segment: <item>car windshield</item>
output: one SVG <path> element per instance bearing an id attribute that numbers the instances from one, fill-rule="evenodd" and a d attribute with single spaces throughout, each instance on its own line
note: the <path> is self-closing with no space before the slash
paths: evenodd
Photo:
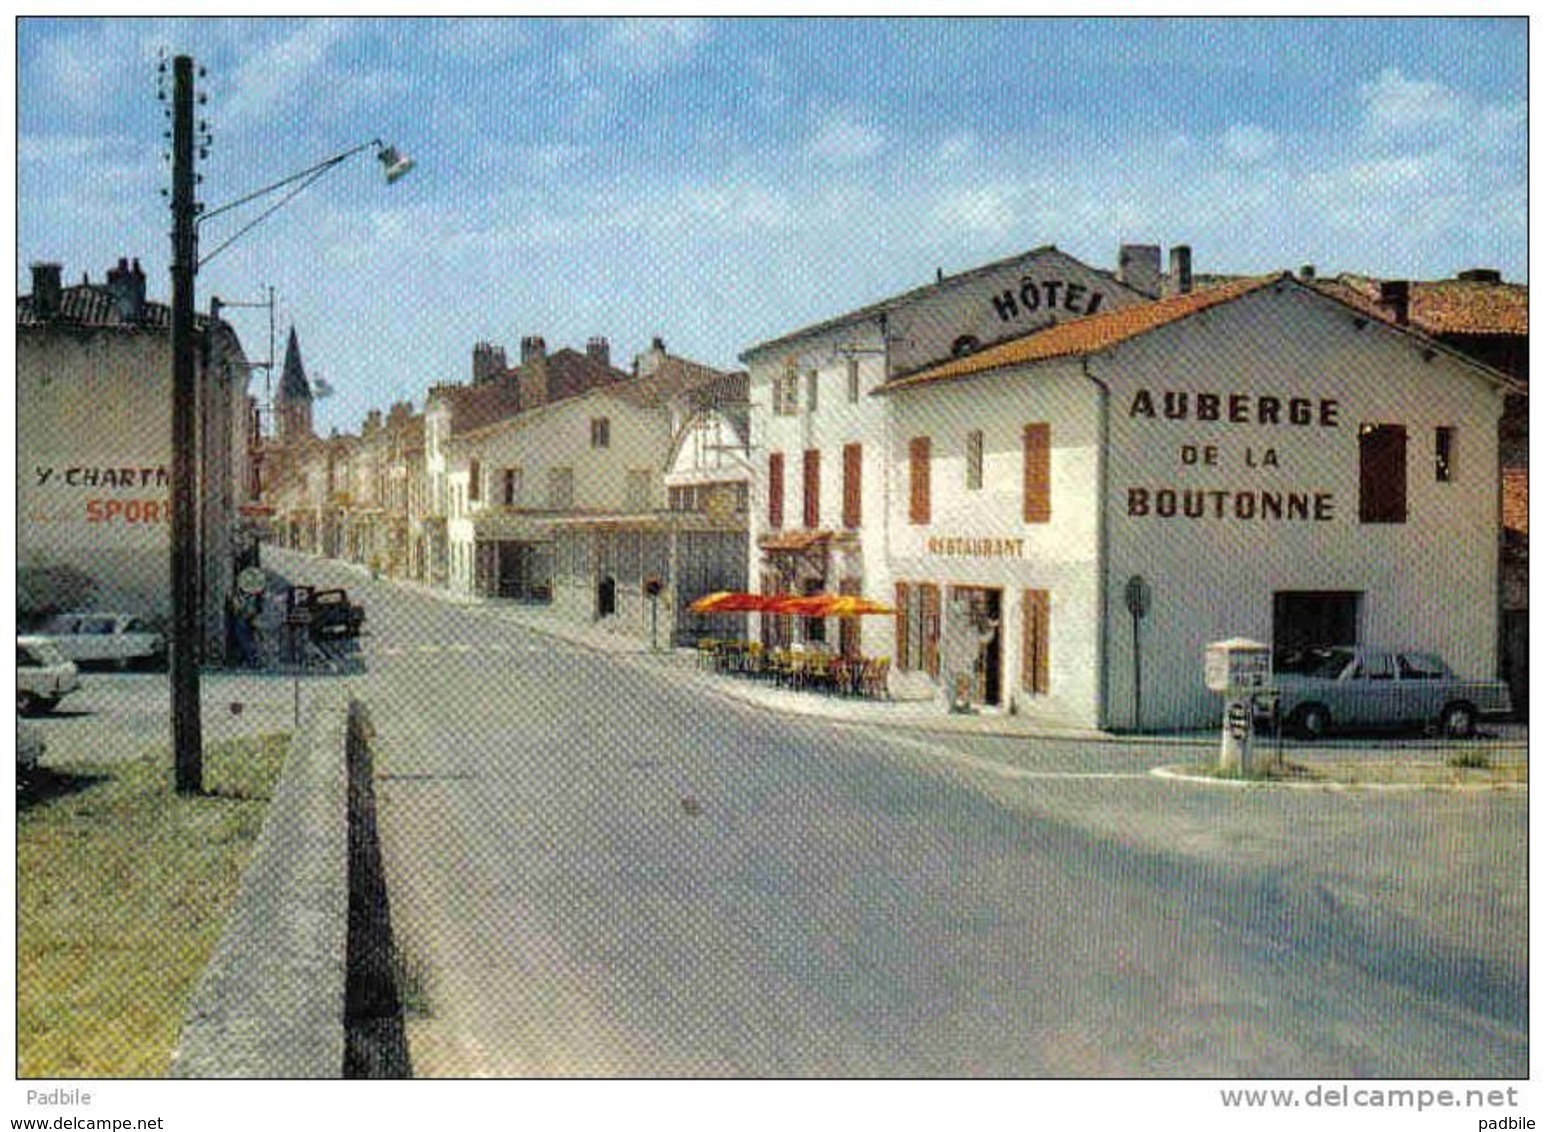
<path id="1" fill-rule="evenodd" d="M 1344 672 L 1354 655 L 1350 650 L 1340 649 L 1332 649 L 1308 669 L 1308 675 L 1322 679 L 1336 679 Z"/>

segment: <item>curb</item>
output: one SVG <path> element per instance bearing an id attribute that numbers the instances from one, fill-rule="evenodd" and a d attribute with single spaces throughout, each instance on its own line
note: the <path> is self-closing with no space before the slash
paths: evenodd
<path id="1" fill-rule="evenodd" d="M 169 1072 L 173 1078 L 338 1078 L 343 1070 L 348 911 L 349 902 L 346 744 L 348 714 L 326 705 L 312 707 L 295 736 L 221 940 L 190 1001 Z"/>
<path id="2" fill-rule="evenodd" d="M 1282 789 L 1315 790 L 1326 792 L 1512 792 L 1528 790 L 1528 783 L 1509 782 L 1484 784 L 1436 783 L 1381 783 L 1328 780 L 1301 782 L 1260 779 L 1242 779 L 1220 778 L 1197 773 L 1190 773 L 1183 767 L 1154 767 L 1148 773 L 1154 777 L 1208 786 L 1241 789 Z"/>

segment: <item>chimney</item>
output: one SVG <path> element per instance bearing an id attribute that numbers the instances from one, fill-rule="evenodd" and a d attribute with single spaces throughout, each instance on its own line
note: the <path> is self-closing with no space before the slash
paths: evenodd
<path id="1" fill-rule="evenodd" d="M 605 337 L 591 337 L 587 343 L 586 353 L 588 358 L 604 367 L 610 368 L 609 340 Z"/>
<path id="2" fill-rule="evenodd" d="M 664 362 L 667 356 L 665 343 L 662 337 L 656 336 L 652 339 L 650 350 L 634 359 L 633 368 L 634 375 L 647 376 L 656 372 Z"/>
<path id="3" fill-rule="evenodd" d="M 40 319 L 51 319 L 60 314 L 62 305 L 62 290 L 61 281 L 62 265 L 58 263 L 33 263 L 31 267 L 33 280 L 33 300 L 35 316 Z"/>
<path id="4" fill-rule="evenodd" d="M 493 380 L 503 371 L 508 368 L 506 356 L 502 347 L 485 341 L 476 343 L 473 349 L 472 376 L 474 385 L 483 384 Z"/>
<path id="5" fill-rule="evenodd" d="M 1193 289 L 1193 282 L 1191 249 L 1189 245 L 1176 245 L 1171 248 L 1169 257 L 1170 271 L 1165 283 L 1165 290 L 1168 295 L 1189 294 Z"/>
<path id="6" fill-rule="evenodd" d="M 548 399 L 547 357 L 544 338 L 535 336 L 521 338 L 521 361 L 518 380 L 520 409 L 524 411 L 545 404 Z"/>
<path id="7" fill-rule="evenodd" d="M 1117 277 L 1124 284 L 1150 297 L 1159 297 L 1162 287 L 1161 252 L 1158 245 L 1132 245 L 1121 245 L 1120 250 Z"/>
<path id="8" fill-rule="evenodd" d="M 1388 311 L 1396 324 L 1402 326 L 1409 325 L 1410 285 L 1407 280 L 1386 280 L 1379 283 L 1379 305 Z"/>
<path id="9" fill-rule="evenodd" d="M 113 298 L 119 321 L 127 323 L 137 323 L 142 319 L 144 311 L 145 289 L 145 277 L 136 258 L 131 265 L 128 259 L 120 258 L 116 268 L 110 269 L 107 275 L 107 286 Z"/>

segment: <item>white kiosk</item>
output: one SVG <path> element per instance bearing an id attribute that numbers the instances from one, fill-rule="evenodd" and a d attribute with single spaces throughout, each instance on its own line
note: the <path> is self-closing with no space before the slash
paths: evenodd
<path id="1" fill-rule="evenodd" d="M 1258 696 L 1272 694 L 1270 649 L 1260 642 L 1239 638 L 1209 644 L 1206 649 L 1204 678 L 1207 687 L 1225 697 L 1220 766 L 1222 770 L 1246 775 L 1250 773 L 1255 701 Z"/>

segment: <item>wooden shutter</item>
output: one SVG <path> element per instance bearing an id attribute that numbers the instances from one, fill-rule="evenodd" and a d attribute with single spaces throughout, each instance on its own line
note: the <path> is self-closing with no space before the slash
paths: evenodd
<path id="1" fill-rule="evenodd" d="M 920 586 L 922 611 L 922 647 L 921 666 L 931 677 L 938 678 L 940 671 L 940 652 L 939 648 L 941 603 L 939 586 L 926 583 Z"/>
<path id="2" fill-rule="evenodd" d="M 804 526 L 808 529 L 814 529 L 819 526 L 820 516 L 820 450 L 806 450 L 803 454 L 803 516 Z"/>
<path id="3" fill-rule="evenodd" d="M 784 483 L 784 457 L 782 452 L 769 453 L 768 464 L 768 523 L 771 528 L 778 529 L 783 526 Z"/>
<path id="4" fill-rule="evenodd" d="M 846 444 L 843 451 L 843 503 L 842 522 L 845 529 L 858 529 L 862 523 L 862 445 L 858 443 Z"/>
<path id="5" fill-rule="evenodd" d="M 910 522 L 915 525 L 928 524 L 931 520 L 930 451 L 930 437 L 913 437 L 909 443 L 910 483 Z"/>
<path id="6" fill-rule="evenodd" d="M 479 501 L 481 497 L 481 467 L 479 459 L 470 460 L 468 495 L 469 501 Z"/>
<path id="7" fill-rule="evenodd" d="M 1362 425 L 1359 436 L 1360 474 L 1360 520 L 1365 523 L 1405 523 L 1407 515 L 1406 429 L 1400 425 Z"/>
<path id="8" fill-rule="evenodd" d="M 1033 694 L 1042 695 L 1049 693 L 1049 639 L 1050 593 L 1044 590 L 1024 590 L 1022 605 L 1023 631 L 1021 664 L 1023 689 Z"/>
<path id="9" fill-rule="evenodd" d="M 909 598 L 909 583 L 897 582 L 895 586 L 895 662 L 897 668 L 904 671 L 910 669 Z"/>
<path id="10" fill-rule="evenodd" d="M 1029 523 L 1043 523 L 1051 521 L 1050 425 L 1046 423 L 1026 424 L 1024 431 L 1024 522 Z"/>

